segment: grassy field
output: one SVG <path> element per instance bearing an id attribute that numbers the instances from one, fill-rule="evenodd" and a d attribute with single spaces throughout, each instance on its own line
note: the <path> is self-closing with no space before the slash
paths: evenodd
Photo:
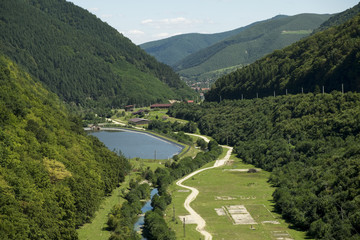
<path id="1" fill-rule="evenodd" d="M 274 190 L 267 181 L 270 173 L 264 171 L 260 171 L 256 173 L 238 172 L 228 171 L 231 169 L 244 169 L 253 168 L 253 166 L 244 164 L 238 159 L 232 156 L 233 161 L 230 165 L 205 171 L 184 182 L 184 184 L 197 188 L 200 192 L 196 200 L 190 204 L 205 220 L 207 224 L 206 230 L 213 234 L 213 239 L 228 240 L 234 240 L 238 239 L 247 240 L 264 240 L 268 239 L 270 240 L 282 237 L 298 240 L 305 239 L 305 233 L 293 230 L 283 221 L 279 215 L 273 212 L 272 194 Z M 190 192 L 181 192 L 182 189 L 174 184 L 170 188 L 173 198 L 173 205 L 168 208 L 166 214 L 166 219 L 170 227 L 176 231 L 177 239 L 199 239 L 203 239 L 201 235 L 195 231 L 195 225 L 186 225 L 186 237 L 184 238 L 184 233 L 182 224 L 178 216 L 186 215 L 188 214 L 183 206 L 184 201 Z M 230 214 L 226 214 L 220 217 L 215 210 L 224 207 L 227 211 L 230 206 L 237 206 L 243 205 L 257 224 L 242 224 L 234 225 Z M 173 220 L 173 208 L 175 208 L 175 223 Z M 206 166 L 211 166 L 213 163 Z M 273 224 L 277 222 L 280 224 Z"/>
<path id="2" fill-rule="evenodd" d="M 114 190 L 111 196 L 105 198 L 100 208 L 96 213 L 93 220 L 89 223 L 84 225 L 77 230 L 78 236 L 80 240 L 108 240 L 110 236 L 110 232 L 106 230 L 107 225 L 108 215 L 114 205 L 121 203 L 125 201 L 122 197 L 122 193 L 123 189 L 127 189 L 129 185 L 130 178 L 131 177 L 127 176 L 124 183 L 119 187 Z"/>

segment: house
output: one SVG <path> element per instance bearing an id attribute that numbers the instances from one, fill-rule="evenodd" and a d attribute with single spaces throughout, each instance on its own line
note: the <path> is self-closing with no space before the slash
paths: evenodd
<path id="1" fill-rule="evenodd" d="M 96 125 L 97 124 L 93 124 L 88 126 L 92 131 L 100 131 L 101 130 L 100 126 Z"/>
<path id="2" fill-rule="evenodd" d="M 147 110 L 141 109 L 137 111 L 132 113 L 134 115 L 136 115 L 144 113 L 145 114 L 146 112 L 147 114 L 149 110 Z"/>
<path id="3" fill-rule="evenodd" d="M 187 100 L 186 103 L 194 103 L 194 100 Z"/>
<path id="4" fill-rule="evenodd" d="M 171 107 L 173 105 L 171 104 L 154 104 L 149 107 L 152 109 L 158 108 L 163 109 L 167 109 Z"/>
<path id="5" fill-rule="evenodd" d="M 129 124 L 140 125 L 144 125 L 149 123 L 150 121 L 148 119 L 138 118 L 134 118 L 129 120 Z"/>
<path id="6" fill-rule="evenodd" d="M 135 106 L 133 105 L 129 105 L 125 106 L 125 111 L 133 111 Z"/>

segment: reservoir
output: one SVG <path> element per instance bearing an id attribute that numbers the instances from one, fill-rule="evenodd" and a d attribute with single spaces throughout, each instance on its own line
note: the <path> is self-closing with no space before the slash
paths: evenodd
<path id="1" fill-rule="evenodd" d="M 91 132 L 90 134 L 97 137 L 101 141 L 111 150 L 121 151 L 125 157 L 129 158 L 154 159 L 170 159 L 175 155 L 180 153 L 183 148 L 182 146 L 160 138 L 146 133 L 134 131 L 124 130 L 117 131 L 105 131 Z"/>

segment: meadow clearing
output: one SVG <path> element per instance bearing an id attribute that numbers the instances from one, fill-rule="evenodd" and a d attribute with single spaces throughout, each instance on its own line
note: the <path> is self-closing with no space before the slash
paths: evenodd
<path id="1" fill-rule="evenodd" d="M 212 234 L 213 239 L 226 240 L 246 239 L 257 240 L 275 240 L 298 240 L 306 238 L 305 233 L 291 229 L 287 223 L 277 214 L 273 210 L 272 194 L 274 189 L 267 181 L 269 177 L 270 173 L 258 169 L 256 173 L 248 173 L 247 169 L 252 169 L 254 166 L 242 163 L 241 160 L 232 155 L 228 164 L 222 167 L 206 170 L 194 176 L 183 183 L 185 185 L 197 188 L 200 192 L 196 199 L 191 203 L 192 208 L 202 216 L 206 222 L 206 230 Z M 166 218 L 169 226 L 176 231 L 177 239 L 203 239 L 203 236 L 196 232 L 194 224 L 185 224 L 185 234 L 182 217 L 188 214 L 183 205 L 185 198 L 191 193 L 174 184 L 169 188 L 173 197 L 173 203 L 168 208 L 166 212 Z M 203 167 L 211 166 L 215 163 L 211 163 Z"/>

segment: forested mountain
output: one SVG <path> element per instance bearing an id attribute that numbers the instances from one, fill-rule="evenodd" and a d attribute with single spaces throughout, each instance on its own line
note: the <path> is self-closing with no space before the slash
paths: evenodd
<path id="1" fill-rule="evenodd" d="M 206 99 L 210 101 L 218 101 L 221 99 L 226 99 L 253 98 L 257 96 L 261 97 L 273 95 L 274 91 L 278 94 L 292 93 L 294 94 L 303 92 L 319 92 L 323 85 L 326 92 L 334 90 L 341 90 L 343 85 L 345 91 L 360 91 L 360 15 L 357 16 L 343 24 L 318 33 L 281 50 L 277 50 L 252 64 L 246 67 L 221 78 L 213 85 L 211 90 L 206 94 Z"/>
<path id="2" fill-rule="evenodd" d="M 124 177 L 130 166 L 126 158 L 117 156 L 114 152 L 109 151 L 97 138 L 88 136 L 83 131 L 80 119 L 70 116 L 58 97 L 44 88 L 41 83 L 34 80 L 29 74 L 24 72 L 7 58 L 0 56 L 0 217 L 0 239 L 77 239 L 76 227 L 88 221 L 99 206 L 101 200 L 123 181 Z"/>
<path id="3" fill-rule="evenodd" d="M 231 36 L 233 36 L 251 26 L 250 24 L 249 26 L 243 27 L 229 31 L 224 32 L 220 33 L 210 34 L 203 34 L 197 33 L 183 34 L 160 40 L 146 43 L 140 45 L 141 48 L 151 55 L 155 57 L 158 61 L 162 62 L 171 66 L 193 53 L 210 46 Z"/>
<path id="4" fill-rule="evenodd" d="M 242 100 L 225 100 L 220 103 L 206 102 L 200 105 L 192 104 L 176 104 L 168 111 L 171 116 L 196 122 L 201 132 L 212 137 L 221 144 L 228 144 L 233 146 L 236 153 L 244 162 L 253 164 L 264 169 L 272 171 L 270 181 L 276 188 L 273 196 L 276 210 L 296 228 L 306 230 L 310 238 L 332 240 L 359 239 L 360 217 L 360 94 L 349 92 L 344 94 L 335 91 L 330 94 L 316 94 L 312 93 Z"/>
<path id="5" fill-rule="evenodd" d="M 113 107 L 119 107 L 129 103 L 146 104 L 165 101 L 169 99 L 191 98 L 193 92 L 182 82 L 177 74 L 168 66 L 157 61 L 111 27 L 89 12 L 63 0 L 5 0 L 0 2 L 0 51 L 22 66 L 31 74 L 42 81 L 50 90 L 56 93 L 68 103 L 72 102 L 83 107 L 104 106 Z"/>
<path id="6" fill-rule="evenodd" d="M 257 23 L 247 28 L 236 35 L 223 40 L 207 48 L 201 50 L 185 58 L 173 66 L 176 71 L 183 77 L 195 80 L 204 80 L 211 77 L 214 80 L 222 74 L 221 69 L 232 67 L 240 67 L 252 63 L 267 54 L 277 49 L 281 49 L 311 34 L 313 30 L 317 28 L 330 17 L 330 15 L 308 14 L 302 14 L 294 16 L 288 16 L 280 15 L 268 20 Z M 220 73 L 215 72 L 220 70 Z"/>
<path id="7" fill-rule="evenodd" d="M 314 33 L 322 31 L 327 29 L 331 27 L 337 26 L 342 24 L 354 17 L 360 13 L 360 3 L 355 6 L 354 7 L 342 12 L 335 15 L 331 17 L 326 21 L 317 29 L 315 29 Z"/>

